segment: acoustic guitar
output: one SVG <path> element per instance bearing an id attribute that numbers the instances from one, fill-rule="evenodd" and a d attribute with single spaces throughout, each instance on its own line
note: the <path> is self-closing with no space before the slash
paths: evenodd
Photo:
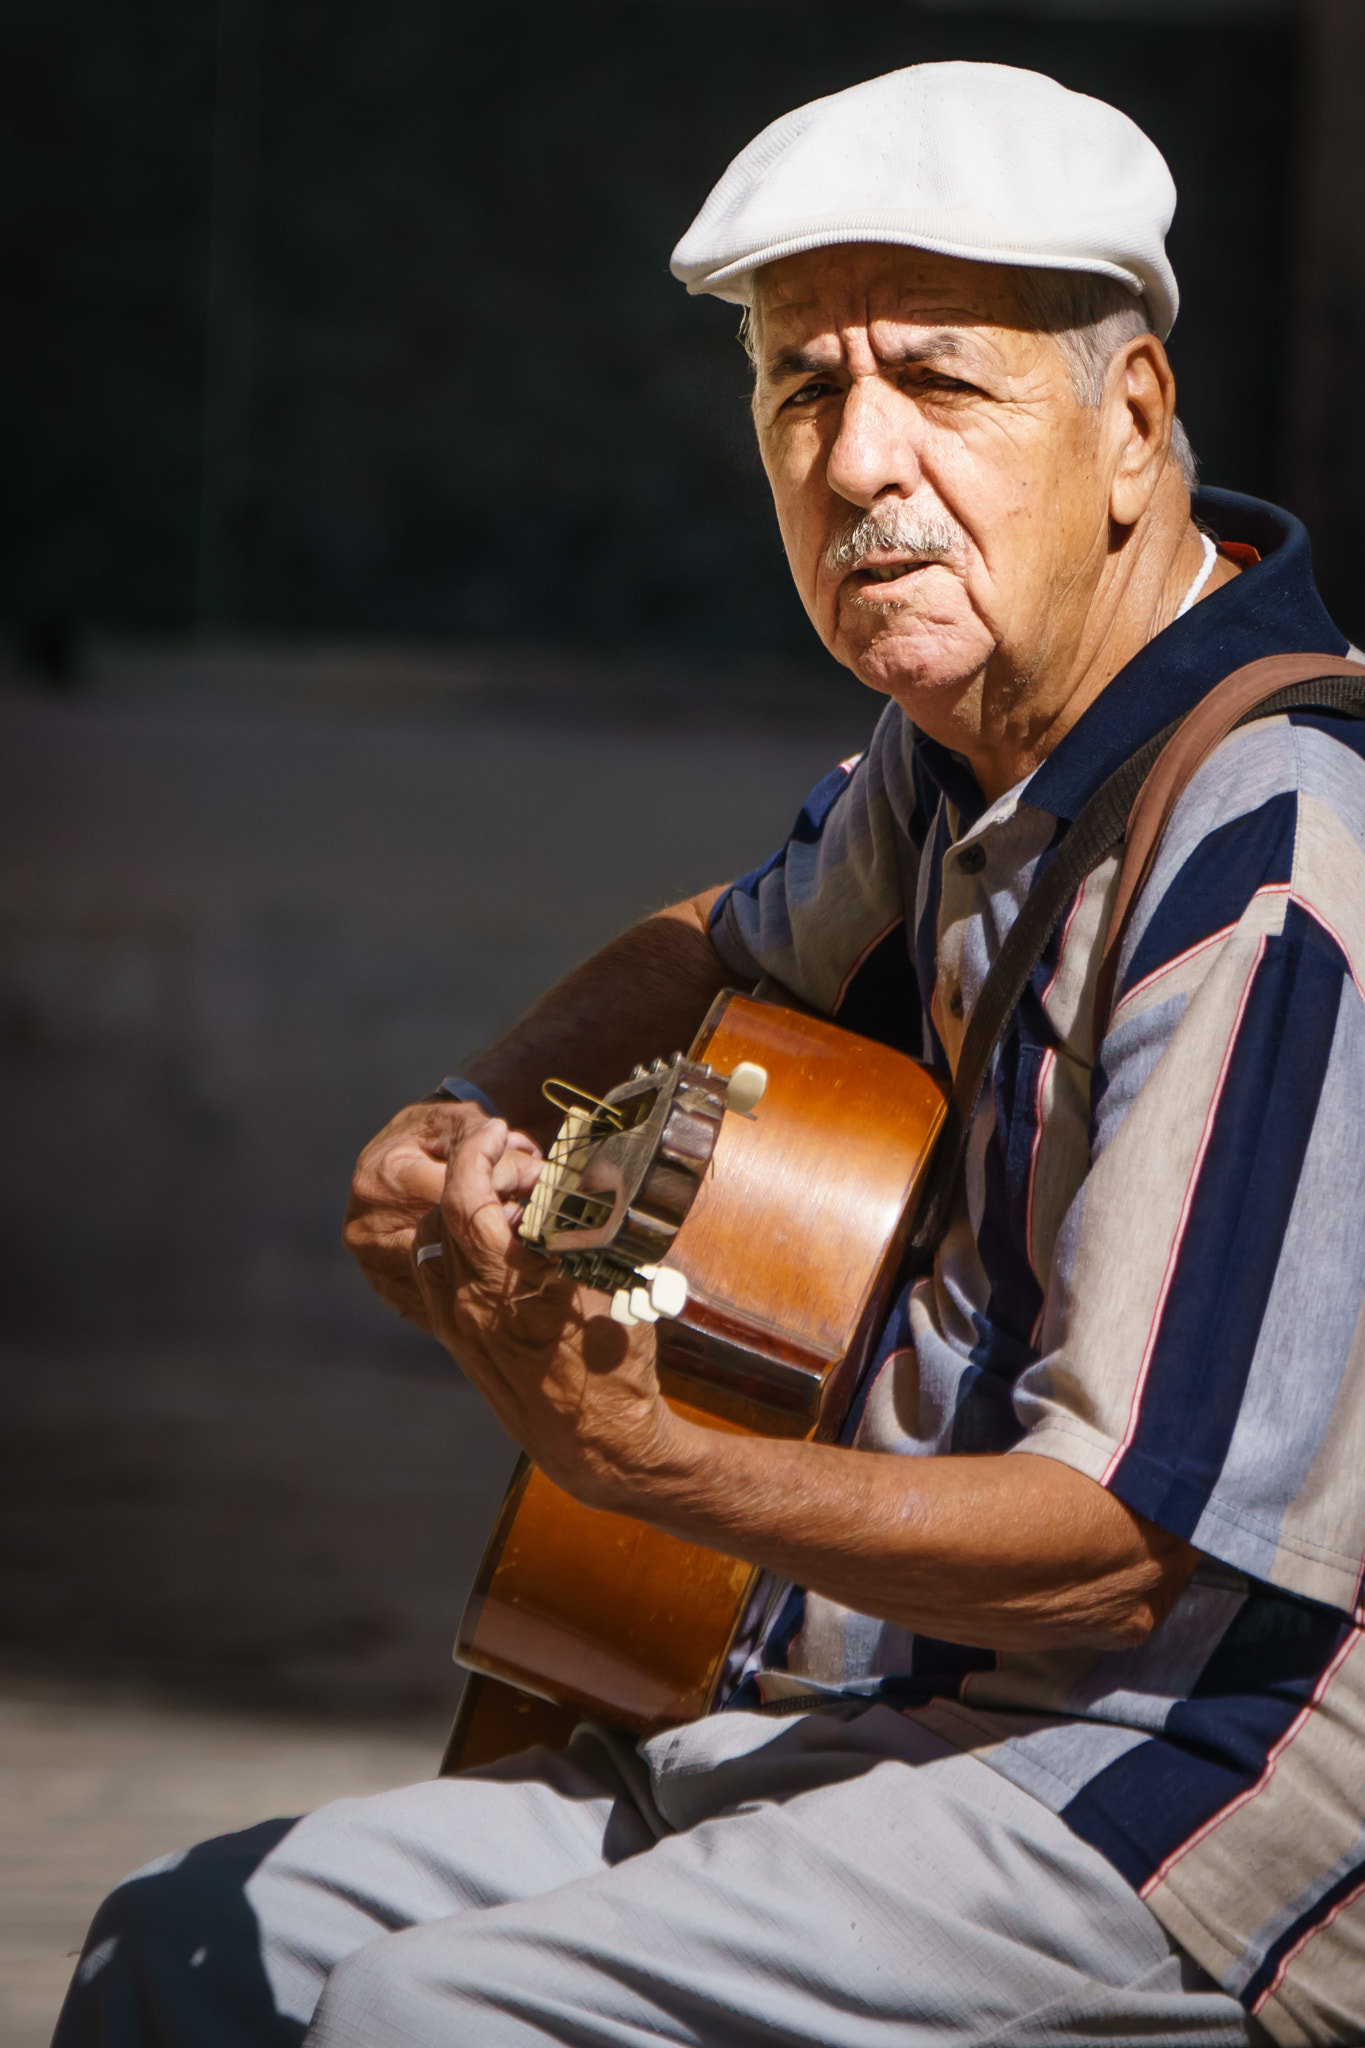
<path id="1" fill-rule="evenodd" d="M 607 1288 L 619 1317 L 660 1316 L 658 1365 L 666 1399 L 713 1428 L 828 1440 L 837 1435 L 900 1266 L 913 1219 L 920 1253 L 932 1242 L 960 1170 L 974 1103 L 1000 1036 L 1073 893 L 1112 847 L 1123 846 L 1097 986 L 1095 1044 L 1101 1041 L 1121 938 L 1180 794 L 1226 734 L 1252 719 L 1297 707 L 1365 718 L 1361 664 L 1327 655 L 1266 656 L 1231 673 L 1185 718 L 1137 748 L 1090 797 L 1027 899 L 979 995 L 955 1070 L 952 1154 L 923 1217 L 914 1215 L 946 1106 L 938 1078 L 917 1063 L 810 1014 L 732 995 L 719 998 L 688 1056 L 638 1074 L 600 1103 L 572 1101 L 522 1232 L 590 1284 Z M 714 1703 L 764 1620 L 754 1600 L 766 1581 L 745 1564 L 672 1539 L 636 1521 L 578 1507 L 523 1459 L 514 1478 L 462 1623 L 455 1657 L 471 1669 L 442 1770 L 470 1767 L 541 1741 L 564 1743 L 585 1714 L 640 1734 L 703 1715 Z"/>
<path id="2" fill-rule="evenodd" d="M 730 992 L 718 998 L 688 1054 L 637 1072 L 600 1101 L 547 1082 L 566 1117 L 521 1225 L 521 1235 L 581 1282 L 609 1293 L 617 1320 L 656 1322 L 662 1392 L 678 1411 L 709 1428 L 827 1441 L 837 1437 L 897 1280 L 915 1204 L 946 1108 L 939 1077 L 915 1061 L 814 1014 Z M 454 1655 L 471 1672 L 441 1770 L 468 1768 L 541 1741 L 563 1742 L 584 1715 L 641 1735 L 708 1712 L 763 1623 L 766 1577 L 746 1563 L 679 1540 L 640 1521 L 579 1505 L 523 1458 L 515 1472 L 462 1620 Z"/>

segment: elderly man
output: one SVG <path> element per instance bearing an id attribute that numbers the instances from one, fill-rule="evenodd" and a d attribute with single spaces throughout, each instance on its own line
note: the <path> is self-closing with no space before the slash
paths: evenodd
<path id="1" fill-rule="evenodd" d="M 1111 856 L 1082 885 L 1017 1009 L 971 1132 L 965 1183 L 932 1271 L 897 1301 L 842 1446 L 715 1435 L 661 1400 L 648 1327 L 625 1331 L 517 1248 L 511 1224 L 537 1173 L 547 1071 L 605 1089 L 637 1060 L 687 1043 L 717 990 L 767 973 L 855 1028 L 952 1067 L 984 978 L 1030 887 L 1091 792 L 1136 748 L 1259 654 L 1347 651 L 1314 592 L 1303 530 L 1273 508 L 1211 492 L 1197 500 L 1164 345 L 1177 301 L 1162 242 L 1175 198 L 1161 157 L 1124 116 L 1031 74 L 956 63 L 878 78 L 778 121 L 732 164 L 674 258 L 679 276 L 747 306 L 757 433 L 794 579 L 827 649 L 889 702 L 868 752 L 813 792 L 785 849 L 743 881 L 653 917 L 572 974 L 496 1047 L 380 1133 L 358 1166 L 348 1237 L 380 1292 L 439 1336 L 518 1441 L 570 1493 L 752 1562 L 791 1587 L 723 1712 L 640 1745 L 585 1728 L 569 1746 L 211 1843 L 126 1882 L 91 1929 L 58 2042 L 221 2048 L 307 2040 L 321 2048 L 798 2044 L 1323 2043 L 1365 2039 L 1365 1658 L 1360 1633 L 1365 1417 L 1365 765 L 1350 721 L 1306 713 L 1254 722 L 1220 747 L 1180 800 L 1130 928 L 1103 1043 L 1090 1043 L 1098 952 L 1117 872 Z"/>

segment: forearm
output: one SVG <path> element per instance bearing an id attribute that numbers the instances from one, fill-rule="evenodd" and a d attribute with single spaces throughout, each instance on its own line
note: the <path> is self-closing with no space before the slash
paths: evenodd
<path id="1" fill-rule="evenodd" d="M 1182 1542 L 1136 1516 L 1096 1483 L 1055 1460 L 1029 1455 L 953 1456 L 919 1459 L 728 1435 L 680 1423 L 625 1482 L 608 1476 L 599 1499 L 683 1538 L 740 1557 L 857 1610 L 937 1638 L 1004 1650 L 1137 1644 L 1164 1617 L 1192 1569 L 1195 1554 Z"/>
<path id="2" fill-rule="evenodd" d="M 552 988 L 499 1042 L 467 1063 L 464 1072 L 493 1098 L 509 1122 L 545 1143 L 560 1120 L 540 1095 L 542 1081 L 555 1074 L 599 1095 L 626 1078 L 633 1066 L 687 1048 L 717 993 L 732 982 L 707 933 L 706 918 L 720 891 L 715 889 L 656 914 L 618 937 Z"/>
<path id="3" fill-rule="evenodd" d="M 535 1182 L 535 1163 L 508 1143 L 505 1125 L 493 1121 L 476 1130 L 451 1152 L 440 1208 L 422 1227 L 443 1256 L 412 1266 L 429 1326 L 545 1475 L 586 1505 L 643 1520 L 682 1539 L 750 1562 L 856 1609 L 926 1635 L 1001 1650 L 1139 1643 L 1166 1614 L 1194 1565 L 1192 1549 L 1131 1512 L 1097 1483 L 1052 1458 L 1022 1454 L 914 1458 L 731 1433 L 694 1424 L 663 1398 L 656 1371 L 656 1334 L 646 1323 L 625 1327 L 605 1315 L 605 1301 L 552 1274 L 515 1238 L 515 1213 Z"/>

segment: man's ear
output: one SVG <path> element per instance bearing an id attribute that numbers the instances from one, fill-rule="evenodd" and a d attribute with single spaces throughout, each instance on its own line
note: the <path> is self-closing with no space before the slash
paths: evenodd
<path id="1" fill-rule="evenodd" d="M 1175 415 L 1175 382 L 1165 350 L 1156 336 L 1138 336 L 1117 354 L 1108 371 L 1104 401 L 1106 412 L 1105 432 L 1113 464 L 1109 514 L 1116 525 L 1127 529 L 1136 523 L 1151 502 L 1167 458 Z"/>

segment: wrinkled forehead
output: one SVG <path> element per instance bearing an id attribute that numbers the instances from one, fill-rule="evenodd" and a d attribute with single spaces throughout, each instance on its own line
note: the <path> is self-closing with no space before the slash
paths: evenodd
<path id="1" fill-rule="evenodd" d="M 907 248 L 876 244 L 843 244 L 795 255 L 767 265 L 754 275 L 751 319 L 760 361 L 807 345 L 824 336 L 832 341 L 850 330 L 944 329 L 960 331 L 970 340 L 974 330 L 982 344 L 1010 348 L 1009 336 L 1021 340 L 1033 334 L 1022 313 L 1019 278 L 1011 267 L 972 261 Z"/>

